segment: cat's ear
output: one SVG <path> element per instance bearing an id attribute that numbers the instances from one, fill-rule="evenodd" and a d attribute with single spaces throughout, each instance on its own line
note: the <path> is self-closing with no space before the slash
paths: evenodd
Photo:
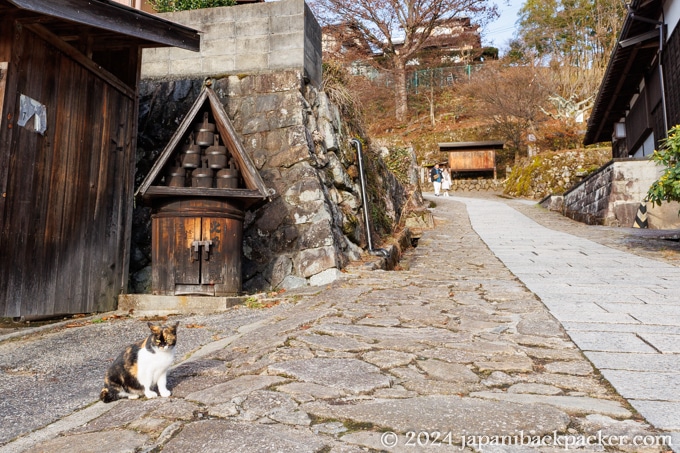
<path id="1" fill-rule="evenodd" d="M 150 322 L 147 322 L 148 326 L 153 333 L 157 334 L 159 333 L 161 329 L 160 326 L 157 325 Z"/>

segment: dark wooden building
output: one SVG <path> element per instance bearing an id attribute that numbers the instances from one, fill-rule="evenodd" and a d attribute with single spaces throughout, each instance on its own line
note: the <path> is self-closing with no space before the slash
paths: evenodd
<path id="1" fill-rule="evenodd" d="M 680 25 L 680 0 L 633 0 L 627 2 L 628 12 L 621 27 L 617 43 L 611 55 L 588 123 L 584 141 L 585 145 L 603 142 L 612 142 L 612 158 L 641 158 L 651 155 L 667 135 L 667 131 L 680 122 Z"/>
<path id="2" fill-rule="evenodd" d="M 137 94 L 142 48 L 172 46 L 199 51 L 200 37 L 194 30 L 108 0 L 0 0 L 0 316 L 13 317 L 104 311 L 115 309 L 117 297 L 127 286 L 137 122 Z"/>

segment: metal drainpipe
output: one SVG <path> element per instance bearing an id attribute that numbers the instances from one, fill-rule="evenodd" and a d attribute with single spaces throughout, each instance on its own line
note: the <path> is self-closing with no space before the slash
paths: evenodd
<path id="1" fill-rule="evenodd" d="M 361 142 L 357 139 L 352 139 L 351 142 L 357 149 L 359 167 L 359 171 L 363 208 L 366 234 L 367 238 L 368 252 L 375 255 L 388 256 L 389 252 L 384 249 L 373 249 L 369 217 L 368 200 L 366 193 L 366 188 L 365 175 L 363 165 L 363 155 Z"/>
<path id="2" fill-rule="evenodd" d="M 662 20 L 659 25 L 660 31 L 659 30 L 660 37 L 659 48 L 658 52 L 659 58 L 659 72 L 662 106 L 663 112 L 664 126 L 665 128 L 664 133 L 664 137 L 667 138 L 668 134 L 669 127 L 668 123 L 666 99 L 665 88 L 665 80 L 663 72 L 663 61 L 665 46 L 664 48 L 665 42 L 666 29 L 665 18 L 662 11 Z"/>

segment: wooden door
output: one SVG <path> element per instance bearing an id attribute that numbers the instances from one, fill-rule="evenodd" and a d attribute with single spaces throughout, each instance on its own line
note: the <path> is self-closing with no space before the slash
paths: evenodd
<path id="1" fill-rule="evenodd" d="M 198 287 L 200 283 L 200 259 L 196 261 L 193 247 L 196 241 L 200 240 L 201 230 L 201 217 L 155 216 L 152 221 L 152 278 L 153 292 L 157 294 L 174 295 L 176 284 L 185 287 L 185 293 L 192 292 L 189 287 Z M 192 288 L 196 290 L 201 288 Z"/>
<path id="2" fill-rule="evenodd" d="M 242 236 L 242 220 L 228 217 L 209 217 L 203 219 L 202 234 L 203 240 L 211 242 L 208 260 L 204 259 L 202 265 L 202 282 L 209 284 L 214 286 L 215 295 L 235 295 L 241 292 L 241 258 Z"/>
<path id="3" fill-rule="evenodd" d="M 201 218 L 185 218 L 181 217 L 177 219 L 178 230 L 177 233 L 177 243 L 174 252 L 176 265 L 174 267 L 175 276 L 174 280 L 176 285 L 186 285 L 193 286 L 201 284 L 201 270 L 200 266 L 202 262 L 201 251 L 199 244 L 201 240 Z"/>
<path id="4" fill-rule="evenodd" d="M 174 295 L 198 294 L 203 295 L 234 295 L 239 293 L 241 288 L 241 264 L 240 251 L 242 239 L 242 220 L 219 217 L 175 217 L 155 216 L 152 223 L 152 255 L 153 265 L 152 270 L 153 292 L 157 294 Z"/>

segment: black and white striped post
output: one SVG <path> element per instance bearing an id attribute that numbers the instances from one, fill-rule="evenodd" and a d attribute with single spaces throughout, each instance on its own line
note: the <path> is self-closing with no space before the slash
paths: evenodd
<path id="1" fill-rule="evenodd" d="M 647 207 L 647 202 L 645 198 L 640 204 L 634 221 L 633 228 L 648 228 L 648 224 Z"/>

